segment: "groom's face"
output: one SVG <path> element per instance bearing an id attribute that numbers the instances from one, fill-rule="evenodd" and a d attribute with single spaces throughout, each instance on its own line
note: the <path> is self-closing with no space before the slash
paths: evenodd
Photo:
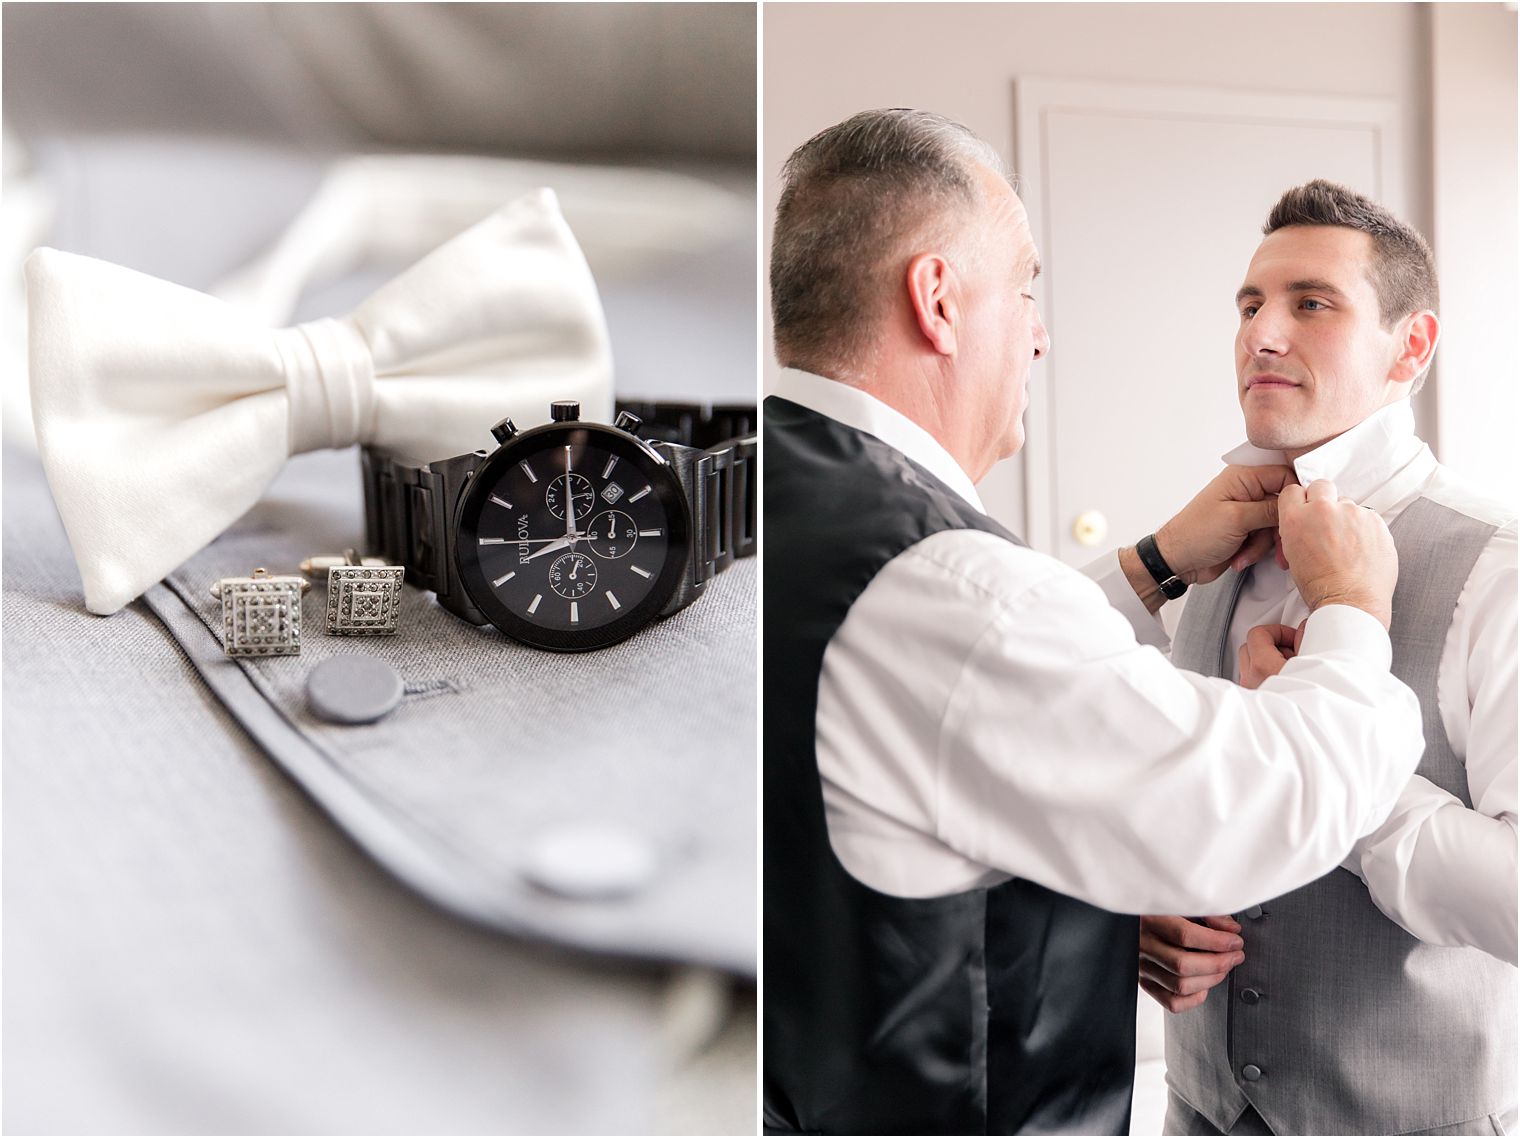
<path id="1" fill-rule="evenodd" d="M 1252 260 L 1237 298 L 1240 321 L 1236 341 L 1238 391 L 1250 442 L 1259 447 L 1284 451 L 1291 459 L 1352 428 L 1392 400 L 1403 396 L 1408 385 L 1390 381 L 1408 321 L 1383 328 L 1377 293 L 1371 281 L 1372 243 L 1367 233 L 1337 226 L 1288 226 L 1265 237 Z"/>
<path id="2" fill-rule="evenodd" d="M 966 322 L 957 367 L 977 389 L 985 410 L 990 450 L 999 459 L 1019 451 L 1024 441 L 1023 422 L 1031 364 L 1049 350 L 1049 339 L 1033 295 L 1034 281 L 1039 272 L 1039 258 L 1025 208 L 1006 180 L 991 168 L 978 163 L 977 172 L 984 195 L 972 235 L 980 251 L 968 267 Z"/>

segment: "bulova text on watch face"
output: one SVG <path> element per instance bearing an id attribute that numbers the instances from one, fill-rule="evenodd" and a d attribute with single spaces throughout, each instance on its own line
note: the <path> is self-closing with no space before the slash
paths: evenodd
<path id="1" fill-rule="evenodd" d="M 669 601 L 687 564 L 689 519 L 680 485 L 665 460 L 640 440 L 616 428 L 578 423 L 554 424 L 518 434 L 482 464 L 460 506 L 456 551 L 460 580 L 476 606 L 507 634 L 537 647 L 573 651 L 606 646 L 627 637 L 654 619 Z"/>

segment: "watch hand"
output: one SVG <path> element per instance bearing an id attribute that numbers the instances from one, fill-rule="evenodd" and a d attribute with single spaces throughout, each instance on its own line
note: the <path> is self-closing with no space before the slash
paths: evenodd
<path id="1" fill-rule="evenodd" d="M 566 446 L 566 472 L 565 476 L 566 486 L 565 507 L 566 537 L 573 541 L 578 535 L 575 527 L 574 508 L 574 494 L 572 478 L 572 465 L 571 448 Z"/>

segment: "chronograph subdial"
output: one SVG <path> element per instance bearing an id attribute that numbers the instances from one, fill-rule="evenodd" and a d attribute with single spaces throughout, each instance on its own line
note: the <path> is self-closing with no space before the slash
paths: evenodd
<path id="1" fill-rule="evenodd" d="M 598 574 L 595 562 L 587 554 L 572 552 L 558 557 L 549 567 L 548 576 L 550 587 L 561 597 L 573 600 L 586 596 L 595 588 Z"/>
<path id="2" fill-rule="evenodd" d="M 582 475 L 571 473 L 569 477 L 574 511 L 573 518 L 578 521 L 586 516 L 595 505 L 596 497 L 590 481 Z M 545 500 L 547 507 L 554 517 L 561 520 L 565 519 L 566 476 L 560 474 L 551 481 L 545 491 Z"/>
<path id="3" fill-rule="evenodd" d="M 615 559 L 625 556 L 634 548 L 639 536 L 638 528 L 631 515 L 617 510 L 606 510 L 594 516 L 582 536 L 588 541 L 592 552 L 603 558 Z"/>

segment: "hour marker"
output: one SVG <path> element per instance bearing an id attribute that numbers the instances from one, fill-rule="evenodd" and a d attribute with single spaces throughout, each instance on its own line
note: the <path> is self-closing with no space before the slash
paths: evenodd
<path id="1" fill-rule="evenodd" d="M 627 500 L 631 503 L 637 501 L 646 495 L 651 492 L 651 487 L 647 485 L 646 486 Z"/>
<path id="2" fill-rule="evenodd" d="M 605 594 L 614 611 L 621 608 L 620 603 L 612 592 L 609 591 Z"/>
<path id="3" fill-rule="evenodd" d="M 651 574 L 647 571 L 637 566 L 630 565 L 630 569 L 635 573 L 644 578 L 650 578 Z"/>
<path id="4" fill-rule="evenodd" d="M 602 472 L 601 476 L 604 480 L 608 477 L 618 461 L 618 457 L 614 456 L 609 459 Z"/>
<path id="5" fill-rule="evenodd" d="M 488 538 L 484 537 L 479 539 L 479 544 L 483 546 L 486 545 L 499 545 L 508 543 L 506 538 Z"/>
<path id="6" fill-rule="evenodd" d="M 570 613 L 569 617 L 570 623 L 578 623 L 578 602 L 572 601 L 570 605 Z"/>
<path id="7" fill-rule="evenodd" d="M 498 588 L 516 575 L 515 571 L 511 571 L 499 578 L 495 579 L 492 583 L 493 586 Z"/>
<path id="8" fill-rule="evenodd" d="M 661 536 L 663 531 L 656 527 L 655 529 L 643 530 L 638 531 L 640 537 L 644 537 Z"/>
<path id="9" fill-rule="evenodd" d="M 542 599 L 542 594 L 536 594 L 527 609 L 527 613 L 531 614 L 535 613 Z"/>
<path id="10" fill-rule="evenodd" d="M 519 464 L 522 470 L 531 482 L 537 483 L 537 477 L 525 460 Z"/>
<path id="11" fill-rule="evenodd" d="M 491 495 L 489 500 L 494 503 L 505 508 L 509 509 L 513 508 L 510 502 L 508 502 L 495 495 Z"/>

